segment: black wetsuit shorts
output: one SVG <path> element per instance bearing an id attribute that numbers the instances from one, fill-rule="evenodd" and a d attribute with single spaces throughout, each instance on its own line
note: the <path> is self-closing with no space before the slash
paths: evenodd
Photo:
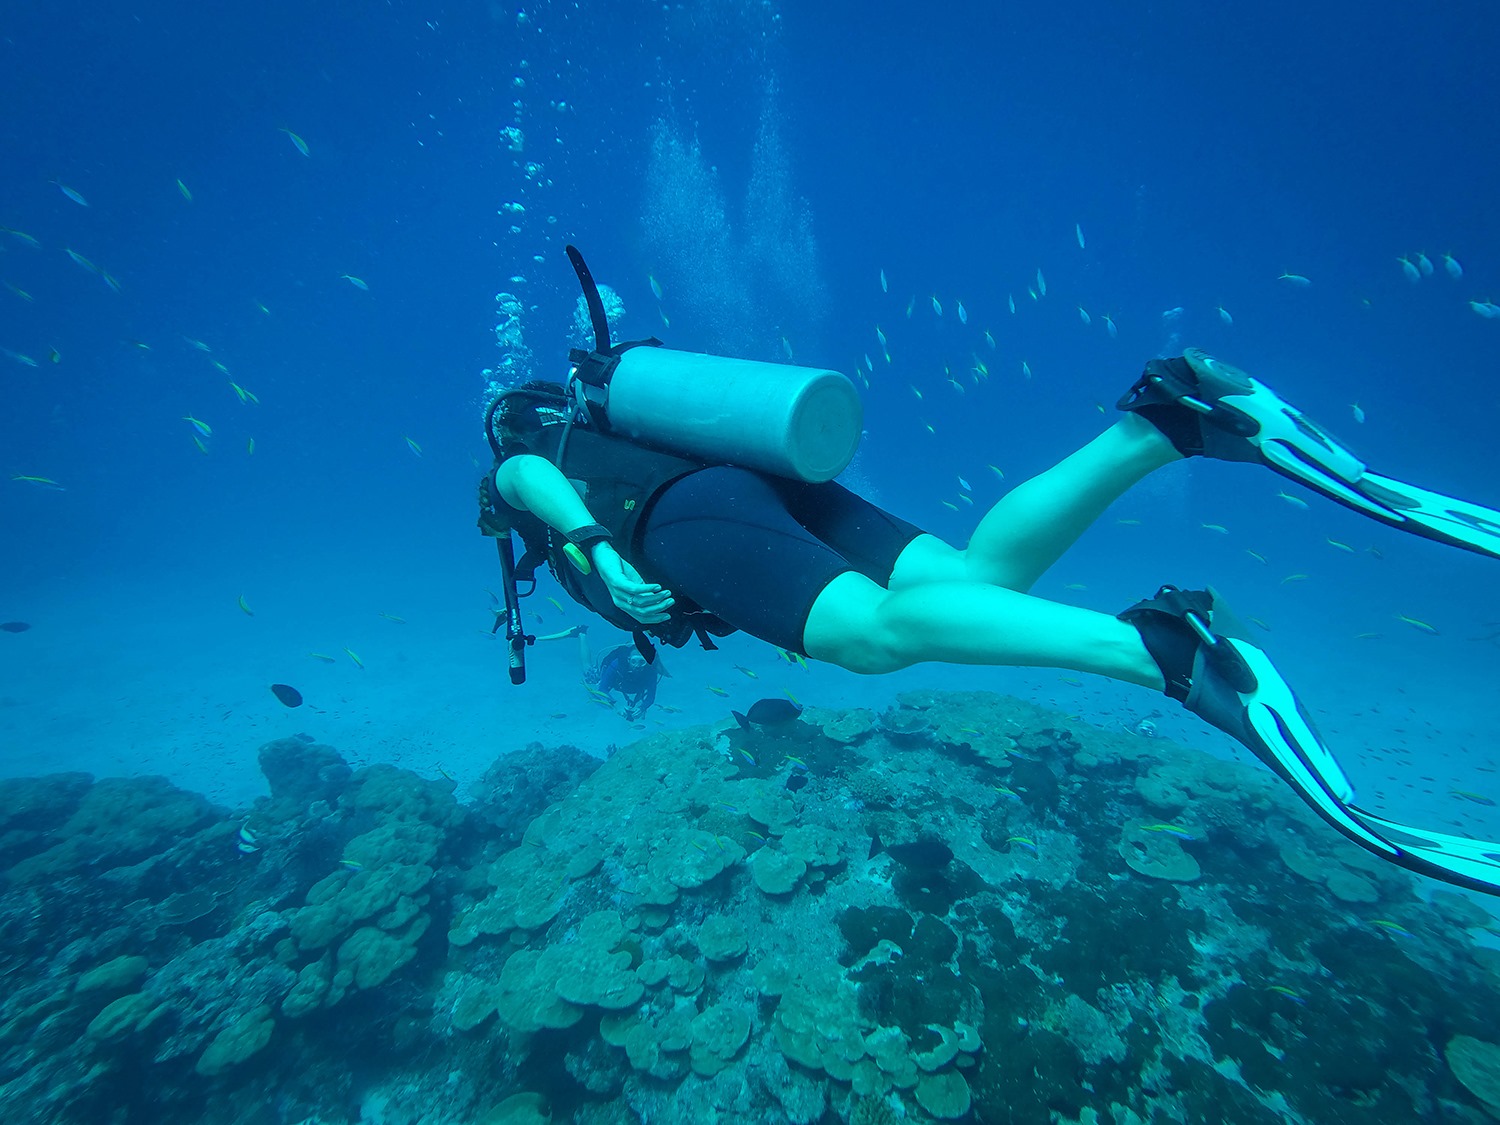
<path id="1" fill-rule="evenodd" d="M 639 533 L 642 573 L 680 598 L 685 597 L 739 629 L 788 650 L 803 652 L 803 632 L 814 600 L 838 574 L 853 570 L 886 587 L 900 552 L 922 531 L 834 482 L 811 484 L 730 466 L 713 466 L 676 480 L 661 491 L 644 515 Z"/>

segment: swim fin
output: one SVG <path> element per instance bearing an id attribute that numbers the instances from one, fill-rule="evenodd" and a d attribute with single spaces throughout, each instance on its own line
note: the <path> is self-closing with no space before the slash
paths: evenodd
<path id="1" fill-rule="evenodd" d="M 1142 375 L 1117 403 L 1119 409 L 1140 414 L 1160 429 L 1183 456 L 1259 463 L 1355 511 L 1410 533 L 1500 559 L 1500 511 L 1407 484 L 1369 471 L 1368 466 L 1318 424 L 1250 375 L 1197 349 L 1188 349 L 1181 357 L 1149 360 Z"/>
<path id="2" fill-rule="evenodd" d="M 1302 704 L 1265 653 L 1224 623 L 1229 615 L 1213 590 L 1187 591 L 1163 585 L 1154 597 L 1137 603 L 1118 616 L 1136 628 L 1163 675 L 1167 694 L 1183 703 L 1186 708 L 1243 744 L 1288 784 L 1322 818 L 1356 844 L 1403 868 L 1458 886 L 1500 896 L 1500 845 L 1412 828 L 1355 807 L 1352 785 L 1322 740 Z M 1398 843 L 1392 836 L 1409 838 L 1409 843 Z"/>

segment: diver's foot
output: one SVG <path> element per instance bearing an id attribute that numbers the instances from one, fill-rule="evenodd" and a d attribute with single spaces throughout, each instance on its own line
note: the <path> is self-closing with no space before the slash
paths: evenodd
<path id="1" fill-rule="evenodd" d="M 1309 417 L 1250 375 L 1197 349 L 1188 349 L 1183 356 L 1149 361 L 1142 376 L 1117 403 L 1119 409 L 1141 415 L 1164 434 L 1181 455 L 1261 464 L 1350 508 L 1386 524 L 1429 539 L 1500 558 L 1500 511 L 1426 490 L 1370 472 L 1366 464 Z"/>
<path id="2" fill-rule="evenodd" d="M 1215 630 L 1215 616 L 1223 612 L 1212 591 L 1187 591 L 1164 585 L 1155 597 L 1138 603 L 1118 616 L 1139 631 L 1166 684 L 1166 694 L 1183 703 L 1187 709 L 1247 747 L 1325 815 L 1335 806 L 1354 800 L 1352 786 L 1319 737 L 1298 698 L 1262 650 L 1245 640 Z"/>

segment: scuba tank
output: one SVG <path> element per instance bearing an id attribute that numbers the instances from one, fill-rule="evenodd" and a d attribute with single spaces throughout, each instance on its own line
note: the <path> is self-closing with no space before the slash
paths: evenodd
<path id="1" fill-rule="evenodd" d="M 585 411 L 599 429 L 643 444 L 715 464 L 730 464 L 818 484 L 836 477 L 852 461 L 862 433 L 863 405 L 851 379 L 835 371 L 669 350 L 656 338 L 610 346 L 608 323 L 592 276 L 576 247 L 565 248 L 583 287 L 595 335 L 595 349 L 570 351 L 571 381 Z"/>
<path id="2" fill-rule="evenodd" d="M 608 380 L 602 405 L 610 432 L 671 451 L 814 483 L 830 480 L 842 472 L 854 456 L 862 430 L 862 403 L 852 381 L 836 371 L 713 356 L 648 346 L 623 351 Z"/>

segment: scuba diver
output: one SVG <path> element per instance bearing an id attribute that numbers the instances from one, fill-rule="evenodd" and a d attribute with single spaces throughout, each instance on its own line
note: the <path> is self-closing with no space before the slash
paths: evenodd
<path id="1" fill-rule="evenodd" d="M 621 716 L 629 723 L 637 723 L 654 703 L 659 680 L 670 675 L 659 656 L 649 662 L 635 644 L 627 643 L 611 647 L 597 660 L 593 659 L 587 637 L 588 626 L 580 625 L 558 633 L 538 637 L 537 640 L 557 640 L 578 637 L 584 685 L 594 699 L 612 709 L 622 702 Z M 616 691 L 622 698 L 618 701 L 613 697 Z"/>
<path id="2" fill-rule="evenodd" d="M 1007 493 L 980 519 L 965 547 L 955 547 L 852 493 L 833 480 L 853 456 L 862 423 L 860 400 L 848 378 L 834 372 L 670 351 L 654 339 L 611 346 L 608 323 L 587 265 L 568 247 L 592 314 L 594 349 L 572 351 L 567 385 L 532 383 L 497 397 L 486 420 L 497 468 L 481 482 L 481 530 L 496 537 L 507 579 L 512 680 L 523 680 L 525 644 L 514 579 L 531 580 L 543 560 L 573 598 L 633 634 L 643 659 L 653 658 L 652 638 L 673 646 L 741 630 L 784 649 L 864 675 L 891 672 L 921 662 L 1048 667 L 1093 673 L 1162 693 L 1253 751 L 1329 824 L 1360 846 L 1404 868 L 1470 889 L 1500 895 L 1500 846 L 1401 824 L 1359 808 L 1348 780 L 1291 688 L 1262 649 L 1237 635 L 1216 592 L 1166 586 L 1114 615 L 1034 598 L 1026 592 L 1121 494 L 1154 470 L 1185 457 L 1258 463 L 1372 519 L 1426 538 L 1500 559 L 1500 512 L 1382 477 L 1264 383 L 1200 351 L 1152 361 L 1116 404 L 1124 416 L 1074 454 Z M 512 529 L 527 547 L 519 565 L 509 553 Z"/>

